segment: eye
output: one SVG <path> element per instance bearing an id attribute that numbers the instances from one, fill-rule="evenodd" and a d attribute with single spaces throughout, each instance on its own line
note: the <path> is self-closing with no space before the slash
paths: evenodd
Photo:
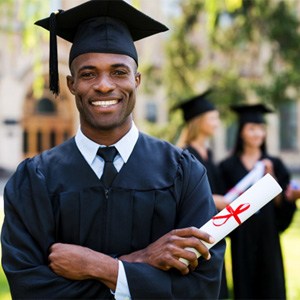
<path id="1" fill-rule="evenodd" d="M 114 74 L 112 75 L 119 76 L 124 76 L 128 74 L 128 71 L 119 69 L 116 70 L 115 69 L 112 73 Z"/>
<path id="2" fill-rule="evenodd" d="M 89 79 L 90 78 L 94 78 L 95 74 L 96 73 L 92 72 L 88 71 L 90 72 L 83 72 L 80 74 L 80 78 Z"/>

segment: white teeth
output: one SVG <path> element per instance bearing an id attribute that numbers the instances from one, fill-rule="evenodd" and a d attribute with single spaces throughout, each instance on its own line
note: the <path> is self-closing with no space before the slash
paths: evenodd
<path id="1" fill-rule="evenodd" d="M 110 100 L 108 101 L 98 101 L 92 102 L 92 105 L 104 107 L 106 107 L 117 104 L 118 102 L 118 100 Z"/>

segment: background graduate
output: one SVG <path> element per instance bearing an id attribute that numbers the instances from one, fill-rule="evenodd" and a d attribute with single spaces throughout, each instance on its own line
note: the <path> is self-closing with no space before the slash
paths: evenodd
<path id="1" fill-rule="evenodd" d="M 215 106 L 211 100 L 211 96 L 214 90 L 209 90 L 201 94 L 193 97 L 192 97 L 176 107 L 178 109 L 182 109 L 185 125 L 177 142 L 177 146 L 187 149 L 192 154 L 205 166 L 214 201 L 219 212 L 228 205 L 227 204 L 223 196 L 225 190 L 219 170 L 213 159 L 213 155 L 212 151 L 209 147 L 209 141 L 214 135 L 220 124 L 220 120 L 219 113 Z M 219 299 L 224 299 L 228 298 L 228 294 L 225 269 L 224 267 L 222 277 L 222 281 Z"/>
<path id="2" fill-rule="evenodd" d="M 257 161 L 262 160 L 265 165 L 265 173 L 270 173 L 278 182 L 284 191 L 233 232 L 230 234 L 231 240 L 232 268 L 233 277 L 234 293 L 234 299 L 286 299 L 284 271 L 279 234 L 288 227 L 292 219 L 295 208 L 294 203 L 288 202 L 285 197 L 285 190 L 289 184 L 290 176 L 286 168 L 283 163 L 279 158 L 269 155 L 266 148 L 266 125 L 264 119 L 264 114 L 272 112 L 269 108 L 262 104 L 242 105 L 232 107 L 239 117 L 239 125 L 237 133 L 235 146 L 232 155 L 220 163 L 220 168 L 223 180 L 228 190 L 231 188 L 250 171 L 251 171 Z"/>
<path id="3" fill-rule="evenodd" d="M 222 241 L 209 251 L 201 241 L 213 242 L 208 234 L 197 229 L 209 220 L 216 212 L 204 167 L 187 151 L 183 151 L 166 142 L 151 137 L 138 131 L 132 119 L 136 98 L 136 91 L 141 81 L 141 75 L 138 71 L 138 58 L 133 41 L 167 30 L 165 26 L 138 11 L 124 1 L 94 1 L 86 2 L 67 11 L 62 11 L 36 23 L 51 31 L 50 87 L 55 93 L 59 92 L 57 67 L 55 61 L 55 44 L 56 34 L 72 43 L 69 62 L 71 74 L 67 78 L 68 89 L 73 94 L 80 117 L 80 127 L 75 137 L 56 147 L 22 162 L 6 186 L 4 197 L 5 218 L 2 233 L 2 264 L 8 280 L 13 299 L 114 299 L 213 299 L 218 297 L 225 246 Z M 185 247 L 194 247 L 202 254 L 199 259 Z M 188 259 L 189 267 L 180 261 L 180 257 Z"/>
<path id="4" fill-rule="evenodd" d="M 210 89 L 201 94 L 184 101 L 174 108 L 182 110 L 185 123 L 183 130 L 182 130 L 177 142 L 177 146 L 187 149 L 191 153 L 205 166 L 216 206 L 219 211 L 223 209 L 227 204 L 225 201 L 223 196 L 224 192 L 224 186 L 220 177 L 220 173 L 213 159 L 213 153 L 209 146 L 209 142 L 216 132 L 216 131 L 220 124 L 220 118 L 219 113 L 212 101 L 211 96 L 214 91 Z"/>

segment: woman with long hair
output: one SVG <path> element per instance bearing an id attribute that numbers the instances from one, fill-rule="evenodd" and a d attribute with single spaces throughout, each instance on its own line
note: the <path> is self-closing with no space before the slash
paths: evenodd
<path id="1" fill-rule="evenodd" d="M 210 99 L 212 90 L 209 90 L 204 93 L 196 96 L 184 102 L 176 107 L 182 110 L 185 123 L 185 125 L 177 142 L 177 146 L 188 149 L 206 168 L 209 182 L 212 192 L 214 201 L 216 206 L 219 211 L 228 205 L 227 204 L 223 196 L 225 190 L 224 189 L 219 171 L 217 166 L 213 160 L 213 154 L 209 146 L 209 141 L 214 135 L 220 123 L 220 119 L 218 111 Z M 224 299 L 228 298 L 227 283 L 225 273 L 225 268 L 223 268 L 221 287 L 219 299 Z"/>
<path id="2" fill-rule="evenodd" d="M 235 146 L 231 155 L 220 163 L 220 171 L 227 190 L 231 189 L 238 182 L 252 170 L 258 161 L 262 161 L 265 166 L 265 173 L 270 173 L 278 182 L 284 191 L 265 206 L 237 229 L 231 233 L 231 245 L 232 267 L 234 294 L 234 299 L 285 299 L 286 295 L 283 262 L 281 250 L 279 234 L 288 227 L 292 219 L 295 209 L 295 204 L 286 200 L 285 192 L 290 180 L 289 172 L 282 162 L 278 157 L 270 156 L 267 151 L 266 142 L 266 124 L 264 118 L 264 114 L 272 112 L 269 108 L 262 104 L 248 105 L 232 106 L 232 110 L 236 112 L 239 118 L 239 125 L 237 133 Z"/>
<path id="3" fill-rule="evenodd" d="M 182 110 L 185 124 L 177 142 L 177 146 L 188 149 L 206 168 L 208 177 L 214 200 L 216 206 L 219 211 L 223 209 L 227 205 L 223 197 L 224 189 L 218 168 L 214 162 L 212 151 L 209 146 L 209 142 L 215 133 L 220 124 L 220 120 L 219 113 L 217 109 L 210 99 L 212 91 L 210 89 L 204 93 L 196 96 L 184 102 L 177 107 Z"/>

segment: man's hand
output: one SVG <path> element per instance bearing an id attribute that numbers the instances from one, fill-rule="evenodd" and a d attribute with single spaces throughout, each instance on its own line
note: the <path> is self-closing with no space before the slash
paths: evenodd
<path id="1" fill-rule="evenodd" d="M 96 279 L 107 285 L 110 289 L 115 290 L 118 273 L 118 261 L 112 258 L 111 257 L 82 246 L 67 244 L 57 243 L 50 246 L 49 262 L 49 266 L 54 273 L 68 279 L 75 280 Z"/>
<path id="2" fill-rule="evenodd" d="M 198 260 L 195 253 L 185 249 L 188 247 L 195 248 L 206 260 L 210 259 L 210 254 L 208 248 L 200 240 L 210 243 L 214 242 L 212 238 L 206 233 L 194 227 L 188 227 L 190 228 L 176 229 L 171 231 L 144 249 L 127 255 L 122 256 L 118 259 L 129 262 L 143 262 L 162 270 L 166 271 L 172 268 L 179 270 L 184 275 L 185 275 L 194 270 L 198 265 Z M 179 261 L 179 258 L 183 258 L 189 261 L 189 266 Z"/>

